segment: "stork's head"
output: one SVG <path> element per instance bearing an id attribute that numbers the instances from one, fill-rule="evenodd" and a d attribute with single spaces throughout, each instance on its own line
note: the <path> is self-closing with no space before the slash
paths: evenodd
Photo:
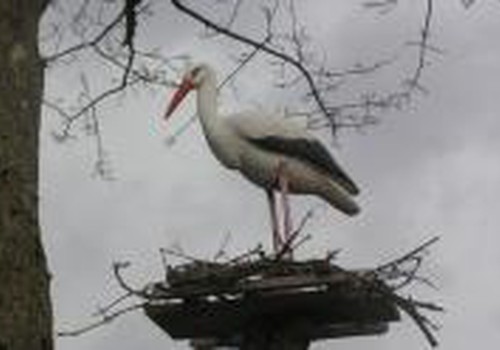
<path id="1" fill-rule="evenodd" d="M 210 74 L 210 68 L 205 64 L 199 64 L 192 67 L 184 74 L 182 81 L 171 99 L 164 118 L 168 118 L 174 111 L 190 91 L 197 89 L 200 87 Z"/>

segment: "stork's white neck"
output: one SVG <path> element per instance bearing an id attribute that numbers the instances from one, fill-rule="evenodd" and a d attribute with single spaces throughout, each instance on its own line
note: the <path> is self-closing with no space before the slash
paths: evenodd
<path id="1" fill-rule="evenodd" d="M 205 133 L 208 138 L 215 130 L 218 119 L 217 114 L 217 90 L 215 73 L 210 68 L 206 68 L 206 76 L 198 89 L 197 98 L 197 111 Z"/>
<path id="2" fill-rule="evenodd" d="M 206 75 L 203 80 L 197 91 L 197 111 L 205 136 L 210 147 L 217 159 L 227 167 L 235 169 L 238 165 L 238 150 L 235 143 L 237 142 L 234 135 L 224 122 L 224 119 L 218 118 L 217 105 L 217 86 L 215 72 L 210 68 L 206 66 Z"/>

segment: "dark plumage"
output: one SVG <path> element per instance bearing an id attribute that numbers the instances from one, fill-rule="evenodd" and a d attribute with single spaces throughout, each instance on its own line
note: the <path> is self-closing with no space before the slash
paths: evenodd
<path id="1" fill-rule="evenodd" d="M 250 143 L 263 150 L 290 156 L 312 165 L 321 171 L 330 175 L 350 194 L 355 195 L 359 193 L 359 189 L 352 179 L 345 173 L 342 170 L 322 143 L 316 140 L 293 138 L 283 138 L 275 136 L 268 136 L 260 138 L 246 138 Z"/>

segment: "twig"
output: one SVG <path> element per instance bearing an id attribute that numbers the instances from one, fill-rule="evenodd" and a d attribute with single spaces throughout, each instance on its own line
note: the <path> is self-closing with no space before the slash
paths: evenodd
<path id="1" fill-rule="evenodd" d="M 234 5 L 228 21 L 226 25 L 226 27 L 230 28 L 233 24 L 235 21 L 239 11 L 243 2 L 243 0 L 236 0 L 235 4 Z"/>
<path id="2" fill-rule="evenodd" d="M 412 78 L 408 80 L 408 82 L 410 89 L 419 88 L 419 83 L 425 64 L 426 55 L 428 50 L 428 42 L 430 33 L 431 21 L 433 13 L 433 0 L 426 0 L 426 8 L 424 22 L 423 27 L 421 31 L 421 39 L 419 43 L 419 51 L 417 65 L 415 72 Z"/>
<path id="3" fill-rule="evenodd" d="M 290 250 L 293 251 L 294 251 L 301 246 L 306 242 L 312 239 L 312 235 L 309 234 L 304 236 L 299 240 L 297 241 L 291 246 Z"/>
<path id="4" fill-rule="evenodd" d="M 428 281 L 425 279 L 421 278 L 416 275 L 421 266 L 423 258 L 419 255 L 423 252 L 430 246 L 438 241 L 440 237 L 436 236 L 426 241 L 421 245 L 400 257 L 387 263 L 383 264 L 368 272 L 366 276 L 375 276 L 375 279 L 384 280 L 383 274 L 390 270 L 388 279 L 403 278 L 403 282 L 395 286 L 390 287 L 383 287 L 372 283 L 370 279 L 363 276 L 357 276 L 362 283 L 366 283 L 374 287 L 376 291 L 387 297 L 395 303 L 398 307 L 409 315 L 417 325 L 424 335 L 431 346 L 435 347 L 439 344 L 431 329 L 437 328 L 430 320 L 419 312 L 418 308 L 425 309 L 431 311 L 445 311 L 442 307 L 433 303 L 423 302 L 412 299 L 399 296 L 395 291 L 415 281 Z M 412 260 L 415 264 L 410 271 L 403 271 L 401 265 Z"/>
<path id="5" fill-rule="evenodd" d="M 182 258 L 189 261 L 197 263 L 204 263 L 209 264 L 210 262 L 199 259 L 191 256 L 182 252 L 173 250 L 174 249 L 166 248 L 161 248 L 161 251 L 169 255 Z"/>
<path id="6" fill-rule="evenodd" d="M 135 296 L 148 299 L 149 295 L 143 290 L 135 289 L 130 286 L 126 283 L 121 275 L 120 271 L 130 266 L 130 262 L 118 262 L 113 264 L 113 271 L 116 279 L 120 286 L 128 293 Z"/>
<path id="7" fill-rule="evenodd" d="M 122 83 L 127 79 L 124 75 L 121 83 L 113 87 L 107 89 L 92 99 L 77 112 L 71 115 L 69 115 L 66 113 L 62 115 L 67 117 L 65 119 L 65 124 L 59 136 L 63 140 L 68 136 L 72 126 L 75 121 L 88 112 L 110 97 L 119 93 L 123 91 L 126 86 Z M 130 86 L 134 85 L 140 81 L 136 78 L 129 82 L 125 85 Z"/>
<path id="8" fill-rule="evenodd" d="M 327 254 L 325 258 L 325 261 L 330 262 L 335 259 L 336 259 L 337 255 L 339 255 L 342 250 L 340 249 L 333 249 L 335 250 L 327 251 Z"/>
<path id="9" fill-rule="evenodd" d="M 114 66 L 121 69 L 125 72 L 125 71 L 130 70 L 130 75 L 135 78 L 139 79 L 143 82 L 148 84 L 152 84 L 164 87 L 171 87 L 175 85 L 173 82 L 165 81 L 160 81 L 148 71 L 142 72 L 136 69 L 133 69 L 129 59 L 127 64 L 124 64 L 121 62 L 114 56 L 105 52 L 98 44 L 94 48 L 94 52 L 102 58 Z M 134 50 L 134 54 L 137 56 L 139 53 Z"/>
<path id="10" fill-rule="evenodd" d="M 75 337 L 91 331 L 97 328 L 109 323 L 118 317 L 130 312 L 134 311 L 138 309 L 142 309 L 148 302 L 142 302 L 140 303 L 131 305 L 115 312 L 103 315 L 101 320 L 91 323 L 84 327 L 73 330 L 65 331 L 61 331 L 57 332 L 57 336 L 62 337 Z"/>
<path id="11" fill-rule="evenodd" d="M 62 51 L 45 57 L 44 60 L 47 64 L 58 60 L 64 57 L 77 52 L 91 47 L 98 44 L 100 42 L 114 29 L 118 26 L 125 16 L 125 8 L 123 8 L 111 22 L 103 28 L 103 30 L 94 37 L 94 39 L 77 44 Z"/>
<path id="12" fill-rule="evenodd" d="M 417 306 L 420 306 L 424 303 L 416 302 L 410 299 L 406 299 L 395 294 L 391 294 L 391 299 L 404 311 L 412 318 L 419 328 L 424 335 L 426 339 L 432 347 L 437 347 L 439 344 L 436 338 L 432 332 L 429 328 L 430 327 L 434 329 L 436 328 L 434 324 L 430 322 L 430 320 L 424 316 L 417 310 Z M 441 307 L 433 304 L 429 304 L 433 307 L 425 307 L 428 309 L 434 311 L 443 311 L 445 310 Z M 424 304 L 429 305 L 428 302 Z"/>
<path id="13" fill-rule="evenodd" d="M 133 294 L 127 291 L 126 293 L 120 296 L 111 302 L 107 305 L 103 307 L 100 307 L 96 313 L 91 316 L 101 316 L 106 314 L 118 305 L 132 296 L 133 296 Z"/>
<path id="14" fill-rule="evenodd" d="M 231 238 L 231 233 L 229 232 L 227 232 L 219 247 L 219 248 L 215 254 L 214 253 L 213 261 L 216 262 L 217 260 L 225 255 L 226 255 L 225 249 L 226 249 L 228 245 Z"/>
<path id="15" fill-rule="evenodd" d="M 402 263 L 412 258 L 418 254 L 426 249 L 433 244 L 437 242 L 440 238 L 439 236 L 436 236 L 429 239 L 419 246 L 411 251 L 396 259 L 387 263 L 380 265 L 373 270 L 376 271 L 380 271 Z"/>
<path id="16" fill-rule="evenodd" d="M 306 213 L 302 218 L 296 230 L 294 230 L 288 238 L 283 244 L 279 251 L 276 255 L 276 260 L 279 260 L 284 257 L 287 253 L 292 252 L 296 246 L 295 241 L 300 234 L 307 223 L 314 215 L 314 210 L 310 209 Z M 309 238 L 299 241 L 298 244 L 299 246 Z"/>
<path id="17" fill-rule="evenodd" d="M 245 259 L 255 255 L 259 255 L 261 256 L 264 254 L 262 248 L 262 244 L 258 244 L 256 247 L 241 255 L 234 258 L 233 258 L 226 263 L 229 265 L 236 264 L 240 262 Z"/>

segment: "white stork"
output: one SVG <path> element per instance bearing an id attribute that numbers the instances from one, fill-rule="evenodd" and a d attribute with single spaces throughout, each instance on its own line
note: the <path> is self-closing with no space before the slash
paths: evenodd
<path id="1" fill-rule="evenodd" d="M 266 191 L 270 207 L 274 248 L 278 251 L 287 241 L 290 236 L 291 226 L 287 196 L 288 193 L 317 195 L 345 214 L 354 215 L 359 212 L 359 207 L 351 197 L 359 193 L 356 185 L 337 163 L 325 147 L 312 135 L 289 121 L 260 113 L 242 113 L 226 118 L 219 117 L 217 110 L 217 94 L 215 73 L 211 67 L 205 64 L 200 64 L 191 69 L 185 74 L 179 87 L 172 98 L 165 115 L 166 120 L 191 90 L 197 90 L 197 112 L 207 141 L 215 157 L 227 168 L 240 171 L 243 176 Z M 274 193 L 277 188 L 282 193 L 283 225 L 283 234 L 280 235 Z"/>

